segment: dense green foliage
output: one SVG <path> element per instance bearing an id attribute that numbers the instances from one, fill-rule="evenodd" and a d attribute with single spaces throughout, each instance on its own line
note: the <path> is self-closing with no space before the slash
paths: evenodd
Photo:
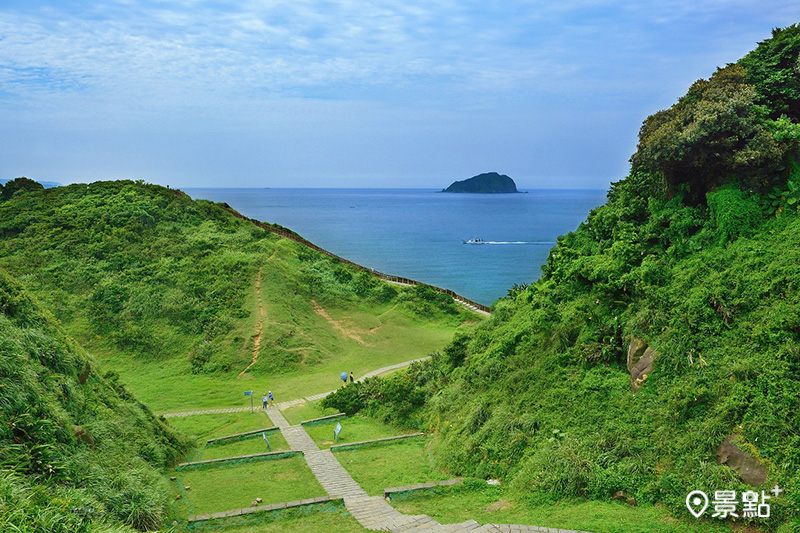
<path id="1" fill-rule="evenodd" d="M 166 489 L 158 470 L 174 462 L 188 447 L 188 443 L 156 418 L 111 376 L 99 376 L 96 362 L 64 334 L 52 317 L 41 310 L 17 283 L 0 270 L 0 441 L 0 531 L 61 532 L 127 530 L 122 523 L 141 529 L 152 529 L 160 525 L 167 509 Z"/>
<path id="2" fill-rule="evenodd" d="M 0 201 L 10 199 L 13 195 L 19 191 L 34 190 L 44 189 L 43 185 L 27 178 L 22 177 L 11 180 L 4 183 L 0 183 Z"/>
<path id="3" fill-rule="evenodd" d="M 800 49 L 800 26 L 795 25 L 783 30 L 776 30 L 771 39 L 763 43 L 739 62 L 718 70 L 709 80 L 698 80 L 671 109 L 658 112 L 647 118 L 641 128 L 639 145 L 631 160 L 634 169 L 644 169 L 660 177 L 670 192 L 685 192 L 688 202 L 703 202 L 705 193 L 733 179 L 746 189 L 761 193 L 785 181 L 787 160 L 796 156 L 800 134 L 798 107 L 800 100 L 800 72 L 797 60 Z"/>
<path id="4" fill-rule="evenodd" d="M 337 392 L 326 404 L 352 411 L 360 409 L 439 432 L 441 438 L 436 454 L 441 464 L 458 474 L 503 478 L 533 501 L 578 497 L 606 500 L 621 489 L 641 502 L 662 502 L 679 515 L 688 516 L 684 503 L 690 490 L 749 490 L 733 470 L 715 460 L 716 448 L 730 435 L 768 469 L 767 485 L 786 488 L 784 497 L 772 499 L 772 518 L 759 521 L 761 528 L 800 527 L 800 275 L 800 219 L 797 212 L 797 188 L 800 27 L 783 29 L 742 60 L 695 84 L 676 105 L 645 120 L 630 175 L 610 188 L 607 204 L 593 211 L 576 231 L 558 239 L 538 282 L 497 303 L 491 318 L 465 335 L 458 335 L 442 354 L 400 376 Z M 627 359 L 628 344 L 636 337 L 655 350 L 654 367 L 640 391 L 633 393 Z"/>

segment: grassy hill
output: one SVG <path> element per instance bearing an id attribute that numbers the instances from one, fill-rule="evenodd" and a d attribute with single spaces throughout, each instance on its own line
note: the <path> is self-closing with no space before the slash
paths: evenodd
<path id="1" fill-rule="evenodd" d="M 709 80 L 698 80 L 674 106 L 645 120 L 629 177 L 611 186 L 607 204 L 593 211 L 577 230 L 559 239 L 536 283 L 497 303 L 490 319 L 456 338 L 430 363 L 416 366 L 409 374 L 344 390 L 324 403 L 351 411 L 365 410 L 386 419 L 398 419 L 439 433 L 438 462 L 455 473 L 501 479 L 516 489 L 518 498 L 538 506 L 576 498 L 603 501 L 618 497 L 663 506 L 694 523 L 684 504 L 689 491 L 765 490 L 777 484 L 787 492 L 771 500 L 771 517 L 738 519 L 756 529 L 790 531 L 800 530 L 800 231 L 800 79 L 796 65 L 800 54 L 800 26 L 780 30 L 739 62 L 718 70 Z M 740 473 L 716 459 L 722 443 L 730 438 L 760 468 L 766 480 L 746 483 Z"/>
<path id="2" fill-rule="evenodd" d="M 358 376 L 375 369 L 424 356 L 444 345 L 465 321 L 475 321 L 477 317 L 427 287 L 403 288 L 380 281 L 370 274 L 239 219 L 221 206 L 207 201 L 195 201 L 181 192 L 139 182 L 102 182 L 51 189 L 15 180 L 15 192 L 0 204 L 0 265 L 18 277 L 59 319 L 70 334 L 121 377 L 139 399 L 158 412 L 236 405 L 245 401 L 243 390 L 272 391 L 278 400 L 336 389 L 341 371 L 353 372 Z"/>
<path id="3" fill-rule="evenodd" d="M 0 531 L 41 532 L 130 531 L 129 525 L 143 530 L 160 526 L 168 511 L 167 486 L 159 472 L 188 450 L 189 442 L 156 418 L 147 407 L 135 400 L 113 375 L 104 375 L 97 365 L 25 291 L 0 269 L 0 434 Z"/>
<path id="4" fill-rule="evenodd" d="M 0 531 L 120 531 L 153 529 L 173 520 L 174 483 L 167 482 L 164 472 L 195 445 L 151 413 L 249 404 L 242 391 L 273 392 L 278 402 L 337 388 L 341 371 L 362 373 L 426 355 L 446 344 L 455 332 L 479 318 L 428 287 L 401 288 L 234 216 L 226 206 L 193 200 L 181 192 L 139 182 L 104 182 L 49 189 L 24 178 L 6 183 L 0 196 L 0 514 Z"/>

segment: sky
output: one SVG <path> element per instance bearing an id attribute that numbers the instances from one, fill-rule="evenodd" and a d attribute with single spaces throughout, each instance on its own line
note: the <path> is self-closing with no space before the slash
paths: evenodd
<path id="1" fill-rule="evenodd" d="M 483 172 L 495 171 L 512 176 L 520 188 L 603 188 L 626 175 L 642 121 L 651 113 L 671 106 L 694 81 L 743 56 L 777 28 L 800 22 L 800 3 L 795 0 L 375 0 L 288 0 L 1 0 L 0 13 L 0 179 L 22 176 L 65 184 L 110 179 L 138 179 L 175 187 L 390 187 L 439 188 Z"/>

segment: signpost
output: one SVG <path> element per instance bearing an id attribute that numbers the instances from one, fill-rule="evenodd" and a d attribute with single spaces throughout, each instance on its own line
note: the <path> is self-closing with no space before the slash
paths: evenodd
<path id="1" fill-rule="evenodd" d="M 342 429 L 342 428 L 341 424 L 337 422 L 337 423 L 334 429 L 334 437 L 336 442 L 338 443 L 338 438 L 339 434 Z"/>
<path id="2" fill-rule="evenodd" d="M 251 414 L 254 410 L 253 401 L 253 396 L 252 392 L 254 391 L 245 391 L 244 394 L 244 396 L 250 396 L 251 402 Z"/>

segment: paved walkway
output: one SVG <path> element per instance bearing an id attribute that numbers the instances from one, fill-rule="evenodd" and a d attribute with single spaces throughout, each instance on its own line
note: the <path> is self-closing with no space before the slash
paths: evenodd
<path id="1" fill-rule="evenodd" d="M 365 529 L 394 532 L 457 533 L 465 532 L 484 533 L 589 533 L 563 529 L 511 524 L 486 524 L 482 526 L 473 520 L 457 524 L 443 525 L 427 515 L 406 515 L 396 510 L 381 496 L 369 496 L 342 466 L 330 450 L 321 450 L 307 433 L 302 425 L 290 425 L 280 410 L 308 401 L 316 401 L 335 391 L 277 403 L 265 410 L 273 424 L 279 428 L 291 450 L 303 452 L 306 461 L 316 478 L 329 496 L 342 498 L 348 511 Z M 164 414 L 165 417 L 179 417 L 204 414 L 239 412 L 248 411 L 250 406 Z M 378 369 L 361 376 L 358 381 L 398 369 L 429 358 L 425 357 Z"/>
<path id="2" fill-rule="evenodd" d="M 482 526 L 473 520 L 457 524 L 443 525 L 427 515 L 406 515 L 396 510 L 381 496 L 370 497 L 342 466 L 330 450 L 321 450 L 310 437 L 302 425 L 290 425 L 280 411 L 279 406 L 272 406 L 266 410 L 274 425 L 278 427 L 292 450 L 302 451 L 310 469 L 329 496 L 343 498 L 347 510 L 364 527 L 371 530 L 398 532 L 475 532 L 486 533 L 490 532 L 515 533 L 531 532 L 574 533 L 579 532 L 531 526 L 489 524 Z"/>
<path id="3" fill-rule="evenodd" d="M 349 512 L 365 527 L 369 529 L 387 531 L 441 531 L 441 525 L 426 515 L 410 516 L 402 514 L 386 502 L 381 496 L 370 497 L 341 465 L 330 450 L 320 450 L 301 425 L 291 426 L 277 407 L 269 407 L 267 411 L 268 416 L 280 430 L 292 450 L 298 450 L 303 452 L 307 463 L 315 476 L 329 496 L 342 497 Z"/>

